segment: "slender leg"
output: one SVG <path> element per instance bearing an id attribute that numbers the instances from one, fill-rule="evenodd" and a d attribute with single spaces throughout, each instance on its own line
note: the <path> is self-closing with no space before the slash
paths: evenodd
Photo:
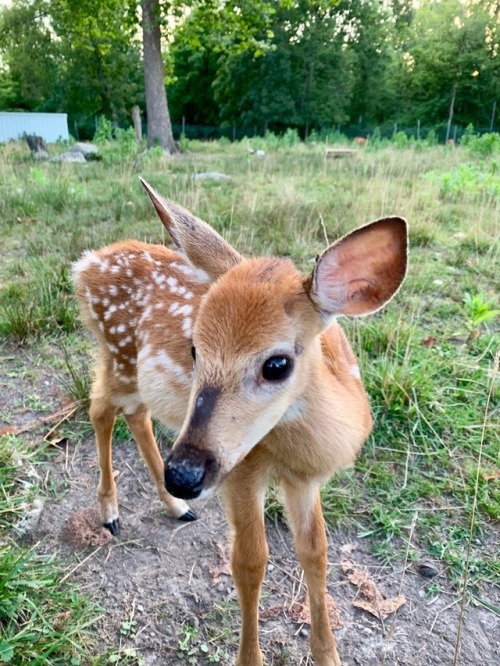
<path id="1" fill-rule="evenodd" d="M 141 455 L 148 467 L 151 475 L 156 485 L 159 496 L 166 506 L 168 513 L 178 519 L 188 521 L 196 519 L 196 515 L 189 507 L 184 500 L 176 498 L 171 495 L 166 491 L 164 483 L 164 464 L 159 451 L 153 432 L 150 415 L 147 409 L 141 405 L 133 415 L 124 415 L 126 422 L 138 446 Z"/>
<path id="2" fill-rule="evenodd" d="M 283 482 L 286 505 L 294 534 L 297 554 L 305 573 L 308 588 L 311 614 L 311 649 L 316 662 L 317 666 L 341 666 L 341 662 L 337 652 L 334 638 L 330 626 L 325 597 L 326 593 L 327 542 L 318 485 L 314 483 L 300 482 L 293 483 Z"/>
<path id="3" fill-rule="evenodd" d="M 115 536 L 119 531 L 119 517 L 116 488 L 113 472 L 112 461 L 112 433 L 117 411 L 115 407 L 111 405 L 104 395 L 92 395 L 90 410 L 90 418 L 94 428 L 96 439 L 98 462 L 100 469 L 100 479 L 98 489 L 98 497 L 100 505 L 101 519 L 105 527 Z"/>
<path id="4" fill-rule="evenodd" d="M 241 610 L 242 622 L 239 651 L 235 666 L 263 666 L 263 657 L 259 646 L 258 627 L 258 609 L 261 587 L 264 577 L 268 554 L 268 549 L 265 533 L 263 509 L 268 476 L 268 469 L 260 464 L 258 453 L 253 452 L 229 474 L 224 483 L 223 488 L 227 514 L 233 537 L 231 561 L 233 578 L 238 592 Z"/>

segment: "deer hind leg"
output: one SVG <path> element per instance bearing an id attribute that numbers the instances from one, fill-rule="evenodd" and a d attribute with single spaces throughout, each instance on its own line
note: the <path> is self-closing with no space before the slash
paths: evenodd
<path id="1" fill-rule="evenodd" d="M 188 521 L 196 520 L 197 516 L 189 507 L 184 500 L 176 498 L 169 494 L 165 488 L 164 481 L 164 464 L 159 451 L 153 432 L 150 415 L 147 409 L 142 405 L 132 414 L 124 414 L 124 417 L 131 432 L 136 442 L 142 457 L 146 463 L 156 486 L 160 498 L 164 503 L 169 514 L 181 520 Z"/>
<path id="2" fill-rule="evenodd" d="M 98 459 L 100 470 L 100 479 L 98 487 L 98 497 L 100 505 L 101 520 L 104 526 L 114 535 L 119 534 L 119 517 L 116 486 L 113 473 L 112 460 L 112 433 L 117 411 L 117 408 L 113 406 L 105 394 L 97 394 L 98 381 L 95 383 L 89 412 L 95 433 Z"/>
<path id="3" fill-rule="evenodd" d="M 330 624 L 326 604 L 327 543 L 323 515 L 320 502 L 319 488 L 317 484 L 301 482 L 293 483 L 283 482 L 286 505 L 294 535 L 297 554 L 305 574 L 308 588 L 311 616 L 311 650 L 315 659 L 317 666 L 341 666 Z"/>
<path id="4" fill-rule="evenodd" d="M 227 514 L 233 537 L 231 558 L 232 576 L 238 592 L 242 620 L 239 651 L 235 666 L 263 666 L 263 657 L 259 646 L 258 629 L 258 609 L 261 587 L 264 578 L 268 554 L 264 523 L 264 499 L 267 486 L 268 470 L 258 464 L 258 456 L 251 454 L 229 474 L 223 485 L 224 498 Z"/>

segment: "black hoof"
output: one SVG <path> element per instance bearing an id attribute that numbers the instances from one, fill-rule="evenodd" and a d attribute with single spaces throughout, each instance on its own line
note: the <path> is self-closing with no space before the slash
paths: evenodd
<path id="1" fill-rule="evenodd" d="M 104 523 L 103 526 L 114 536 L 115 536 L 119 535 L 120 531 L 120 523 L 119 518 L 117 518 L 112 521 L 108 523 Z"/>
<path id="2" fill-rule="evenodd" d="M 190 509 L 187 510 L 187 511 L 178 518 L 178 520 L 187 522 L 191 522 L 197 520 L 197 515 Z"/>

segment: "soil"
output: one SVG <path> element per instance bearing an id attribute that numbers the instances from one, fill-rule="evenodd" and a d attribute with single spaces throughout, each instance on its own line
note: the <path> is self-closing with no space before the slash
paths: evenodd
<path id="1" fill-rule="evenodd" d="M 63 439 L 58 445 L 58 452 L 43 471 L 44 485 L 51 490 L 25 539 L 37 544 L 40 551 L 57 553 L 72 571 L 70 578 L 105 611 L 95 630 L 100 651 L 111 647 L 134 648 L 148 666 L 183 664 L 234 664 L 238 641 L 239 615 L 236 596 L 229 573 L 227 527 L 219 501 L 216 496 L 203 504 L 191 504 L 200 517 L 195 523 L 181 523 L 166 516 L 133 442 L 118 442 L 113 449 L 119 494 L 122 530 L 118 539 L 101 528 L 95 498 L 98 475 L 93 439 L 90 434 L 76 442 Z M 401 665 L 407 666 L 500 665 L 500 617 L 487 608 L 469 603 L 464 611 L 458 660 L 454 661 L 460 612 L 460 598 L 455 595 L 436 562 L 420 567 L 404 562 L 384 567 L 372 554 L 369 541 L 338 531 L 329 532 L 328 592 L 334 598 L 339 622 L 332 604 L 332 624 L 342 626 L 334 631 L 344 666 Z M 267 526 L 270 556 L 261 602 L 261 640 L 267 666 L 314 664 L 308 648 L 307 610 L 304 606 L 305 587 L 287 526 L 269 522 Z M 36 378 L 6 372 L 0 391 L 0 414 L 9 413 L 9 425 L 22 426 L 41 414 L 28 413 L 22 396 L 38 392 L 54 407 L 60 399 L 58 382 L 41 368 Z M 359 579 L 369 580 L 390 601 L 403 594 L 405 602 L 382 621 L 354 603 L 365 600 Z M 436 596 L 428 596 L 426 589 L 432 581 L 443 590 Z M 498 591 L 488 589 L 489 600 L 499 605 Z M 2 351 L 7 365 L 19 362 Z"/>

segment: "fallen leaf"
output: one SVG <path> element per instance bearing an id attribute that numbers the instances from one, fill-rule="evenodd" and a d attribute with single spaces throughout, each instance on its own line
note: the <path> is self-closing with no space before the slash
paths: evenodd
<path id="1" fill-rule="evenodd" d="M 433 337 L 434 336 L 430 336 L 426 338 L 425 338 L 421 341 L 421 345 L 427 348 L 431 348 L 438 342 L 437 338 Z"/>
<path id="2" fill-rule="evenodd" d="M 222 575 L 231 575 L 231 570 L 228 545 L 218 542 L 217 545 L 219 553 L 218 556 L 218 562 L 209 568 L 209 573 L 214 584 L 219 583 Z"/>
<path id="3" fill-rule="evenodd" d="M 292 621 L 298 624 L 311 624 L 311 618 L 309 600 L 308 596 L 306 596 L 303 602 L 293 602 L 288 609 L 288 614 Z M 336 630 L 341 628 L 344 626 L 341 620 L 340 615 L 337 609 L 333 598 L 330 594 L 326 594 L 326 603 L 331 629 Z"/>
<path id="4" fill-rule="evenodd" d="M 264 610 L 259 613 L 259 620 L 266 621 L 277 618 L 279 616 L 285 611 L 283 605 L 275 605 L 264 609 Z"/>
<path id="5" fill-rule="evenodd" d="M 482 475 L 484 480 L 486 481 L 495 480 L 500 478 L 500 470 L 496 470 L 491 473 L 486 473 Z"/>
<path id="6" fill-rule="evenodd" d="M 393 613 L 406 602 L 405 596 L 401 595 L 387 599 L 371 577 L 363 570 L 350 561 L 345 558 L 341 558 L 341 567 L 350 582 L 358 588 L 360 594 L 365 599 L 356 599 L 352 602 L 355 607 L 365 610 L 379 619 L 383 620 Z"/>
<path id="7" fill-rule="evenodd" d="M 3 436 L 9 434 L 15 434 L 19 431 L 16 427 L 12 426 L 6 426 L 0 429 L 0 436 Z"/>
<path id="8" fill-rule="evenodd" d="M 358 544 L 356 543 L 347 543 L 340 547 L 340 549 L 339 549 L 342 554 L 349 555 L 355 550 L 356 550 Z"/>
<path id="9" fill-rule="evenodd" d="M 16 221 L 19 223 L 31 223 L 36 222 L 37 218 L 31 217 L 16 217 Z"/>
<path id="10" fill-rule="evenodd" d="M 389 599 L 380 599 L 373 602 L 360 600 L 353 600 L 353 606 L 364 610 L 381 620 L 385 619 L 399 609 L 402 605 L 406 603 L 406 599 L 402 594 Z"/>

